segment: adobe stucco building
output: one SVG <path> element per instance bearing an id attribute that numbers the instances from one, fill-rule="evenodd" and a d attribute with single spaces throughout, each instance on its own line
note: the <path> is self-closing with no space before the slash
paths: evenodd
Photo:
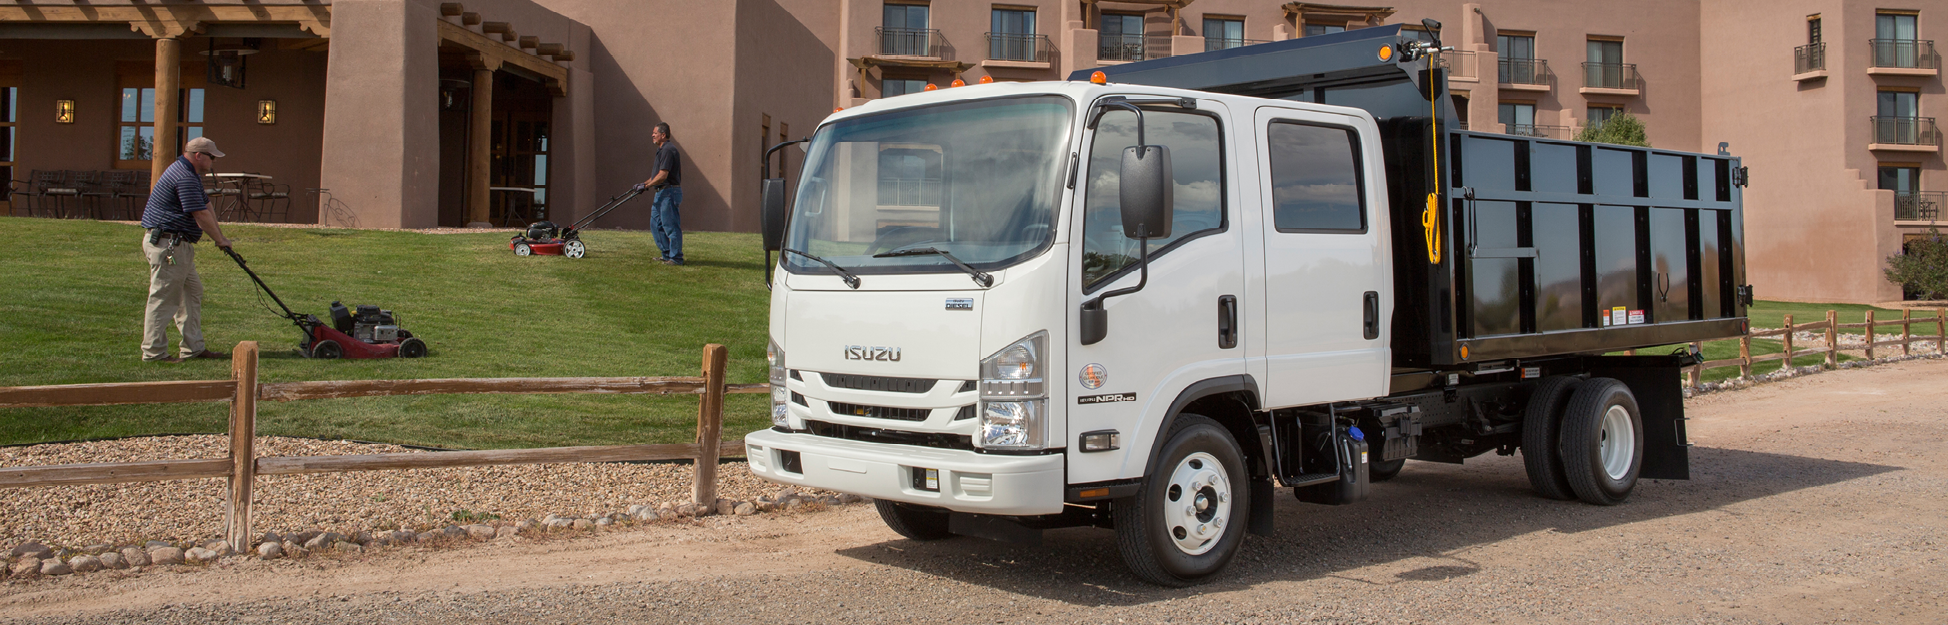
<path id="1" fill-rule="evenodd" d="M 1879 271 L 1906 238 L 1924 234 L 1939 216 L 1947 181 L 1930 107 L 1945 105 L 1931 29 L 1948 27 L 1941 2 L 1880 3 L 1848 0 L 1404 1 L 1379 7 L 1268 0 L 729 0 L 705 2 L 662 0 L 220 0 L 208 2 L 44 0 L 0 5 L 0 88 L 7 88 L 13 149 L 0 163 L 22 181 L 34 170 L 146 170 L 150 162 L 128 158 L 126 136 L 145 123 L 154 137 L 205 133 L 231 153 L 223 168 L 269 175 L 295 196 L 285 221 L 383 228 L 520 222 L 537 205 L 555 220 L 570 219 L 648 175 L 650 125 L 669 121 L 687 157 L 684 223 L 691 230 L 754 230 L 759 155 L 766 144 L 803 136 L 833 109 L 953 82 L 1057 80 L 1078 69 L 1379 25 L 1440 21 L 1458 114 L 1471 130 L 1565 139 L 1622 111 L 1644 120 L 1654 146 L 1712 153 L 1725 143 L 1753 172 L 1745 195 L 1749 277 L 1763 299 L 1868 302 L 1901 298 Z M 123 98 L 168 82 L 201 92 L 170 111 L 130 117 Z M 246 59 L 246 82 L 224 87 L 208 69 L 210 55 Z M 604 226 L 645 227 L 645 206 L 613 216 Z M 201 121 L 157 124 L 194 104 Z M 275 124 L 258 123 L 263 101 L 275 103 Z M 64 100 L 73 116 L 56 121 Z"/>

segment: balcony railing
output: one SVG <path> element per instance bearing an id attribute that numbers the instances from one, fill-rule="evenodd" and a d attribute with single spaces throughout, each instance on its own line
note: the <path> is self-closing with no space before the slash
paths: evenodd
<path id="1" fill-rule="evenodd" d="M 1556 139 L 1568 139 L 1570 135 L 1570 128 L 1566 126 L 1559 126 L 1524 124 L 1503 124 L 1504 133 L 1509 135 Z"/>
<path id="2" fill-rule="evenodd" d="M 1934 191 L 1936 192 L 1910 191 L 1908 192 L 1897 192 L 1895 198 L 1895 212 L 1894 219 L 1898 221 L 1934 221 L 1940 219 L 1944 201 L 1948 199 L 1948 192 Z"/>
<path id="3" fill-rule="evenodd" d="M 1874 143 L 1879 144 L 1926 146 L 1939 146 L 1939 135 L 1934 119 L 1930 117 L 1905 117 L 1875 116 L 1871 118 L 1874 131 Z"/>
<path id="4" fill-rule="evenodd" d="M 1794 74 L 1802 74 L 1826 69 L 1825 58 L 1825 42 L 1796 46 L 1794 52 L 1795 61 Z"/>
<path id="5" fill-rule="evenodd" d="M 1876 39 L 1872 39 L 1868 40 L 1873 50 L 1872 68 L 1923 69 L 1936 69 L 1938 65 L 1932 40 Z"/>
<path id="6" fill-rule="evenodd" d="M 1210 37 L 1205 37 L 1205 51 L 1207 52 L 1234 48 L 1269 42 L 1266 40 L 1253 40 L 1238 38 L 1232 38 Z"/>
<path id="7" fill-rule="evenodd" d="M 1448 51 L 1439 53 L 1437 65 L 1443 69 L 1448 70 L 1450 78 L 1478 79 L 1477 64 L 1475 60 L 1475 53 L 1470 51 Z"/>
<path id="8" fill-rule="evenodd" d="M 989 49 L 988 60 L 1049 63 L 1055 49 L 1047 35 L 999 33 L 990 32 L 985 34 Z"/>
<path id="9" fill-rule="evenodd" d="M 1627 63 L 1608 63 L 1586 62 L 1582 64 L 1585 80 L 1585 87 L 1594 88 L 1635 90 L 1639 88 L 1639 77 L 1636 64 Z"/>
<path id="10" fill-rule="evenodd" d="M 1171 41 L 1169 36 L 1148 36 L 1141 34 L 1117 34 L 1113 35 L 1101 35 L 1099 39 L 1098 60 L 1107 61 L 1137 61 L 1168 57 L 1171 53 Z"/>
<path id="11" fill-rule="evenodd" d="M 950 50 L 937 29 L 916 29 L 875 27 L 875 35 L 878 42 L 877 55 L 886 56 L 901 56 L 946 59 L 951 56 Z"/>
<path id="12" fill-rule="evenodd" d="M 1548 85 L 1548 69 L 1546 60 L 1538 59 L 1520 59 L 1507 58 L 1498 60 L 1499 76 L 1499 83 L 1521 85 Z"/>

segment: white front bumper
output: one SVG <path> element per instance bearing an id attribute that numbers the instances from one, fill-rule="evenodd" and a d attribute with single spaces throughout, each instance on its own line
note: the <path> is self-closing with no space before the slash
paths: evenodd
<path id="1" fill-rule="evenodd" d="M 776 482 L 855 494 L 873 498 L 941 507 L 958 511 L 998 515 L 1026 515 L 1051 514 L 1062 512 L 1065 481 L 1064 458 L 1061 454 L 1025 456 L 988 455 L 967 451 L 862 442 L 764 429 L 744 437 L 752 471 L 760 477 Z M 916 487 L 913 469 L 934 469 L 939 473 L 938 491 Z M 784 472 L 779 451 L 798 451 L 802 473 Z"/>

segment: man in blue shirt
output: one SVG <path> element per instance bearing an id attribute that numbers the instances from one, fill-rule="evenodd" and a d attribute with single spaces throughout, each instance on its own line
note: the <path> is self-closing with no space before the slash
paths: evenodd
<path id="1" fill-rule="evenodd" d="M 194 263 L 194 246 L 206 232 L 220 249 L 229 249 L 231 242 L 222 232 L 201 182 L 201 175 L 212 172 L 215 159 L 225 156 L 209 138 L 199 137 L 188 140 L 180 157 L 156 180 L 142 217 L 143 234 L 142 247 L 150 266 L 150 285 L 145 312 L 142 351 L 143 361 L 177 363 L 186 358 L 229 359 L 229 354 L 206 349 L 200 326 L 200 306 L 204 289 Z M 173 318 L 180 334 L 179 356 L 169 356 L 167 326 Z"/>
<path id="2" fill-rule="evenodd" d="M 658 146 L 651 179 L 637 185 L 637 190 L 650 189 L 653 193 L 650 225 L 655 243 L 662 253 L 660 262 L 673 265 L 684 265 L 679 207 L 682 197 L 681 183 L 682 175 L 681 158 L 667 123 L 657 123 L 652 130 L 651 140 Z"/>

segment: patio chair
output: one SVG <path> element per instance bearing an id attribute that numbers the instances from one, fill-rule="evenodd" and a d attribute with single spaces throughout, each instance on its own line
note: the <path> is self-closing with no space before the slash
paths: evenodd
<path id="1" fill-rule="evenodd" d="M 70 182 L 72 172 L 64 170 L 38 170 L 33 173 L 32 183 L 38 198 L 36 203 L 38 211 L 45 217 L 68 218 L 73 210 L 71 206 L 78 205 L 80 192 Z"/>
<path id="2" fill-rule="evenodd" d="M 256 204 L 257 215 L 264 223 L 280 223 L 284 222 L 291 203 L 289 186 L 270 182 L 266 180 L 252 180 L 246 187 L 245 197 Z"/>
<path id="3" fill-rule="evenodd" d="M 20 180 L 7 180 L 6 200 L 9 204 L 9 216 L 22 216 L 31 217 L 35 216 L 35 210 L 34 201 L 37 197 L 28 181 Z"/>
<path id="4" fill-rule="evenodd" d="M 75 216 L 93 219 L 102 219 L 104 206 L 110 193 L 103 183 L 103 172 L 95 171 L 71 171 L 70 184 L 75 190 L 78 197 Z"/>
<path id="5" fill-rule="evenodd" d="M 148 192 L 146 181 L 146 171 L 128 170 L 107 172 L 103 179 L 103 187 L 106 193 L 103 209 L 103 217 L 118 220 L 130 220 L 139 219 L 139 210 L 134 205 L 137 198 L 146 199 Z M 143 184 L 138 187 L 138 174 Z"/>

